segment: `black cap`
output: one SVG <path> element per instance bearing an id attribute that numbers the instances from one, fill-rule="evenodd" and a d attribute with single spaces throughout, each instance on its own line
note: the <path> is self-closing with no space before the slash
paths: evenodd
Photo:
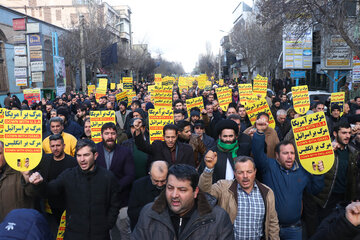
<path id="1" fill-rule="evenodd" d="M 218 122 L 215 127 L 216 129 L 217 135 L 220 135 L 222 131 L 222 130 L 227 129 L 232 129 L 234 130 L 236 135 L 238 135 L 239 129 L 239 128 L 236 122 L 232 120 L 226 119 L 225 119 Z"/>

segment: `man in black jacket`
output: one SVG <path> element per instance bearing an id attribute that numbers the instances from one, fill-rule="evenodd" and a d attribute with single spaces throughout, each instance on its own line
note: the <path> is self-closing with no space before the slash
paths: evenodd
<path id="1" fill-rule="evenodd" d="M 67 240 L 71 239 L 84 240 L 110 239 L 109 231 L 114 225 L 118 215 L 120 206 L 119 186 L 115 177 L 111 172 L 101 167 L 95 165 L 95 161 L 98 155 L 95 143 L 87 139 L 82 139 L 77 142 L 76 149 L 76 158 L 79 166 L 71 169 L 67 169 L 54 180 L 49 183 L 43 183 L 43 177 L 37 172 L 33 173 L 29 178 L 29 182 L 35 185 L 39 185 L 42 190 L 46 190 L 46 195 L 51 196 L 58 196 L 63 194 L 66 201 L 66 229 L 64 239 Z"/>
<path id="2" fill-rule="evenodd" d="M 170 167 L 166 187 L 154 203 L 147 204 L 142 210 L 137 224 L 132 235 L 132 239 L 140 240 L 167 239 L 207 239 L 230 240 L 234 239 L 233 226 L 227 213 L 221 207 L 217 206 L 215 198 L 200 191 L 198 187 L 199 176 L 194 168 L 188 165 L 182 164 L 177 164 Z"/>
<path id="3" fill-rule="evenodd" d="M 166 184 L 167 175 L 168 171 L 168 163 L 165 161 L 156 161 L 151 164 L 149 175 L 141 178 L 137 180 L 133 183 L 132 189 L 130 195 L 128 209 L 128 215 L 130 219 L 131 229 L 134 229 L 139 217 L 141 209 L 147 204 L 154 201 L 154 200 L 161 192 L 164 188 Z"/>
<path id="4" fill-rule="evenodd" d="M 178 136 L 178 129 L 176 125 L 170 124 L 164 126 L 163 131 L 164 141 L 159 140 L 155 140 L 152 144 L 145 142 L 144 138 L 141 132 L 141 127 L 142 123 L 139 119 L 134 122 L 135 131 L 134 134 L 135 143 L 139 150 L 149 154 L 152 158 L 152 161 L 161 160 L 166 160 L 169 164 L 169 165 L 182 163 L 183 164 L 188 164 L 192 166 L 195 166 L 193 151 L 191 146 L 187 144 L 182 143 L 177 140 Z"/>

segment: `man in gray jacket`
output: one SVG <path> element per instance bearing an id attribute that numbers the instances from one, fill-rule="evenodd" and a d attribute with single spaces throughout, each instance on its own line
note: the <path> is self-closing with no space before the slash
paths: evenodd
<path id="1" fill-rule="evenodd" d="M 178 164 L 170 167 L 165 191 L 162 192 L 154 203 L 147 204 L 142 210 L 137 224 L 132 235 L 132 239 L 146 240 L 149 239 L 178 239 L 182 240 L 199 239 L 219 239 L 230 240 L 234 239 L 232 223 L 228 215 L 223 209 L 216 205 L 216 199 L 198 190 L 198 184 L 199 176 L 195 168 L 188 165 Z"/>

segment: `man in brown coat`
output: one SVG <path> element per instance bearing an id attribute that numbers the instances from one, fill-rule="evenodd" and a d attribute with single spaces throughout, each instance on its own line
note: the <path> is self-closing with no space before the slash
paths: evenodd
<path id="1" fill-rule="evenodd" d="M 206 167 L 199 180 L 199 188 L 217 198 L 219 204 L 229 215 L 231 220 L 234 225 L 234 229 L 235 239 L 245 239 L 249 237 L 253 239 L 279 239 L 279 227 L 277 215 L 275 207 L 275 199 L 273 191 L 268 187 L 255 179 L 256 171 L 254 160 L 250 157 L 244 156 L 234 158 L 235 166 L 234 174 L 235 180 L 220 180 L 216 183 L 212 185 L 212 175 L 214 167 L 217 161 L 216 151 L 213 155 L 206 155 L 205 160 Z"/>
<path id="2" fill-rule="evenodd" d="M 3 142 L 0 142 L 0 204 L 0 223 L 10 211 L 14 209 L 23 208 L 33 208 L 33 200 L 34 192 L 32 186 L 28 183 L 29 173 L 25 172 L 22 173 L 15 170 L 6 164 L 4 156 L 4 147 Z"/>

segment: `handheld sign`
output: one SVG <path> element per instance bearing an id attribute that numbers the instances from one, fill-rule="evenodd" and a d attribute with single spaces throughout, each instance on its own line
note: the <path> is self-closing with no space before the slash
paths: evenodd
<path id="1" fill-rule="evenodd" d="M 149 127 L 150 143 L 151 143 L 156 140 L 163 140 L 163 129 L 165 125 L 174 123 L 173 122 L 173 111 L 170 109 L 149 109 L 148 113 L 149 117 Z"/>
<path id="2" fill-rule="evenodd" d="M 62 215 L 61 218 L 60 223 L 58 229 L 56 240 L 63 240 L 66 226 L 66 210 L 65 210 Z"/>
<path id="3" fill-rule="evenodd" d="M 341 116 L 343 113 L 343 108 L 345 101 L 345 92 L 338 92 L 334 93 L 331 93 L 331 101 L 330 110 L 332 105 L 336 104 L 340 107 L 341 111 Z"/>
<path id="4" fill-rule="evenodd" d="M 223 111 L 227 111 L 228 107 L 228 106 L 232 101 L 232 90 L 230 88 L 226 87 L 220 87 L 222 88 L 217 88 L 216 91 L 219 104 Z"/>
<path id="5" fill-rule="evenodd" d="M 257 115 L 262 112 L 264 112 L 268 114 L 269 116 L 269 126 L 274 129 L 276 124 L 273 116 L 268 105 L 267 101 L 263 98 L 261 98 L 261 99 L 253 103 L 249 104 L 246 107 L 245 105 L 245 109 L 250 120 L 252 125 L 254 125 L 256 121 Z"/>
<path id="6" fill-rule="evenodd" d="M 95 85 L 89 85 L 87 86 L 88 90 L 88 94 L 94 93 L 95 89 Z"/>
<path id="7" fill-rule="evenodd" d="M 310 109 L 310 103 L 308 91 L 308 87 L 307 85 L 303 85 L 303 86 L 292 87 L 292 91 L 293 105 L 296 112 L 303 115 L 304 114 Z"/>
<path id="8" fill-rule="evenodd" d="M 201 112 L 204 108 L 203 99 L 202 97 L 195 97 L 197 98 L 187 99 L 186 101 L 186 105 L 188 112 L 189 117 L 190 115 L 190 109 L 194 107 L 198 107 L 200 110 Z"/>
<path id="9" fill-rule="evenodd" d="M 115 111 L 111 110 L 107 110 L 109 111 L 90 111 L 91 139 L 96 143 L 100 142 L 102 141 L 101 132 L 101 128 L 104 124 L 108 122 L 113 122 L 115 125 Z"/>
<path id="10" fill-rule="evenodd" d="M 28 101 L 29 106 L 33 104 L 33 103 L 40 102 L 41 100 L 41 96 L 40 89 L 39 88 L 35 89 L 23 89 L 24 99 Z"/>
<path id="11" fill-rule="evenodd" d="M 171 109 L 172 107 L 172 86 L 155 86 L 155 89 L 152 95 L 153 97 L 154 95 L 154 104 L 156 108 L 166 108 Z"/>
<path id="12" fill-rule="evenodd" d="M 132 90 L 133 88 L 133 81 L 132 77 L 123 77 L 123 89 L 126 90 Z"/>
<path id="13" fill-rule="evenodd" d="M 253 95 L 252 86 L 251 84 L 238 84 L 239 96 L 240 103 L 245 106 L 249 104 L 251 102 L 247 100 Z"/>
<path id="14" fill-rule="evenodd" d="M 110 88 L 111 90 L 115 90 L 116 86 L 116 83 L 110 83 Z"/>
<path id="15" fill-rule="evenodd" d="M 5 110 L 4 123 L 4 152 L 6 161 L 10 167 L 18 171 L 28 171 L 33 169 L 40 163 L 42 156 L 42 112 L 38 110 Z"/>
<path id="16" fill-rule="evenodd" d="M 254 80 L 253 83 L 253 94 L 256 95 L 261 95 L 262 97 L 266 97 L 267 91 L 268 79 L 267 77 L 263 77 L 259 75 L 257 75 Z"/>
<path id="17" fill-rule="evenodd" d="M 107 88 L 108 79 L 104 78 L 100 78 L 99 81 L 99 83 L 98 88 L 103 89 L 105 89 L 106 92 Z"/>
<path id="18" fill-rule="evenodd" d="M 5 108 L 0 108 L 0 141 L 4 141 L 4 118 Z"/>
<path id="19" fill-rule="evenodd" d="M 300 162 L 304 169 L 313 174 L 323 174 L 331 169 L 334 163 L 334 154 L 326 120 L 324 112 L 318 112 L 312 114 L 297 118 L 292 120 L 291 123 L 297 150 L 299 156 Z M 317 167 L 313 167 L 314 164 L 318 164 L 319 160 L 323 160 L 324 170 L 320 173 Z"/>
<path id="20" fill-rule="evenodd" d="M 124 91 L 123 92 L 116 94 L 116 100 L 117 102 L 122 101 L 128 101 L 127 93 L 128 92 Z"/>
<path id="21" fill-rule="evenodd" d="M 95 94 L 96 101 L 99 102 L 100 98 L 104 96 L 106 96 L 106 89 L 102 88 L 97 88 Z"/>

